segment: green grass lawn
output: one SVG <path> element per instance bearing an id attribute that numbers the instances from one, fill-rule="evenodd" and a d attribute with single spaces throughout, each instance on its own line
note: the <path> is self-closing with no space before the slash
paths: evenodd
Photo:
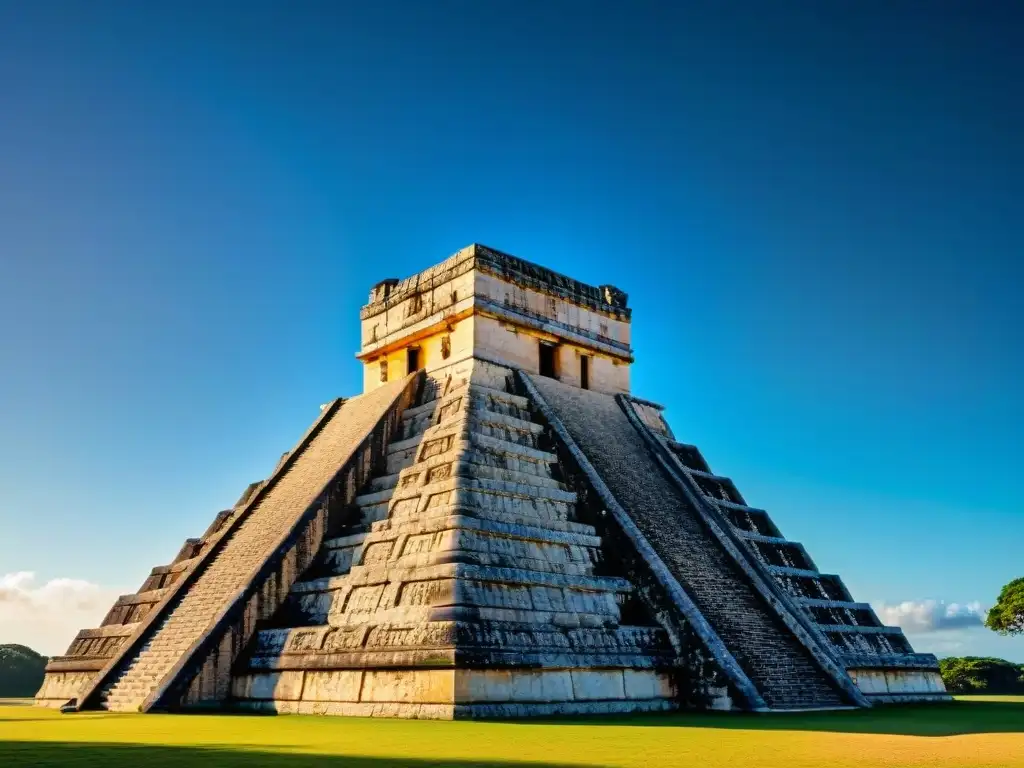
<path id="1" fill-rule="evenodd" d="M 689 714 L 515 722 L 447 722 L 324 718 L 300 716 L 62 714 L 21 705 L 0 707 L 0 767 L 13 768 L 24 766 L 119 766 L 212 768 L 216 766 L 291 768 L 315 764 L 327 768 L 384 768 L 388 766 L 482 766 L 490 768 L 585 766 L 655 766 L 690 765 L 708 768 L 767 766 L 820 768 L 866 766 L 993 767 L 1024 766 L 1024 697 L 974 697 L 953 704 L 800 715 Z"/>

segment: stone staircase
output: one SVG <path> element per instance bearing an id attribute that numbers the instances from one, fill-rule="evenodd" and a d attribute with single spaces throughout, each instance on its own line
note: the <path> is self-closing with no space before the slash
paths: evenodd
<path id="1" fill-rule="evenodd" d="M 530 376 L 527 381 L 535 389 L 553 420 L 557 420 L 599 478 L 712 628 L 711 641 L 724 643 L 726 664 L 733 659 L 752 684 L 769 710 L 840 708 L 853 702 L 781 619 L 774 608 L 710 530 L 690 500 L 671 481 L 614 397 L 568 386 L 551 379 Z"/>
<path id="2" fill-rule="evenodd" d="M 206 694 L 228 686 L 232 649 L 245 646 L 260 611 L 270 613 L 282 602 L 292 581 L 308 564 L 306 550 L 318 551 L 334 484 L 353 457 L 371 441 L 386 439 L 376 432 L 387 431 L 388 412 L 411 393 L 415 377 L 408 377 L 358 398 L 330 403 L 298 446 L 283 460 L 269 480 L 225 526 L 192 569 L 140 626 L 133 638 L 107 666 L 83 697 L 79 707 L 128 712 L 206 698 Z M 209 679 L 195 680 L 207 670 Z M 163 701 L 173 688 L 172 701 Z"/>
<path id="3" fill-rule="evenodd" d="M 714 473 L 698 447 L 677 441 L 670 434 L 653 436 L 670 454 L 670 460 L 695 494 L 716 510 L 724 526 L 730 528 L 735 539 L 761 565 L 767 580 L 774 581 L 833 656 L 857 681 L 858 686 L 870 701 L 897 702 L 948 700 L 934 655 L 915 653 L 901 628 L 884 626 L 870 604 L 855 601 L 839 575 L 821 572 L 803 545 L 784 537 L 766 510 L 750 506 L 731 479 Z"/>
<path id="4" fill-rule="evenodd" d="M 671 708 L 673 692 L 666 673 L 673 652 L 664 631 L 655 624 L 621 626 L 622 608 L 635 601 L 631 584 L 623 578 L 599 574 L 602 544 L 593 527 L 576 521 L 576 496 L 555 475 L 556 455 L 540 447 L 544 426 L 534 422 L 529 401 L 505 390 L 467 381 L 454 385 L 449 381 L 433 399 L 405 411 L 382 473 L 370 479 L 355 500 L 347 525 L 325 541 L 315 565 L 294 585 L 285 606 L 259 634 L 232 687 L 236 704 L 260 711 L 444 718 Z"/>

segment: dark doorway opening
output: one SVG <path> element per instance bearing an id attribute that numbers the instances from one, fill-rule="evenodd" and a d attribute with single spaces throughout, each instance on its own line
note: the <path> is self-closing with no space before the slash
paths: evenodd
<path id="1" fill-rule="evenodd" d="M 589 389 L 589 357 L 585 355 L 581 355 L 580 360 L 580 373 L 581 389 Z"/>
<path id="2" fill-rule="evenodd" d="M 546 342 L 539 342 L 539 367 L 540 375 L 545 377 L 556 378 L 556 359 L 555 355 L 556 349 L 555 345 L 550 344 Z"/>
<path id="3" fill-rule="evenodd" d="M 416 347 L 410 347 L 407 351 L 407 372 L 411 373 L 420 369 L 420 349 Z"/>

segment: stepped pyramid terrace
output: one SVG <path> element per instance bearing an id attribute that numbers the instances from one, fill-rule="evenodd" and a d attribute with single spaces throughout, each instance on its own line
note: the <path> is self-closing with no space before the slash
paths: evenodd
<path id="1" fill-rule="evenodd" d="M 65 655 L 51 659 L 37 703 L 66 710 L 165 711 L 212 708 L 266 712 L 421 718 L 472 718 L 667 710 L 681 707 L 768 711 L 850 708 L 897 702 L 948 700 L 934 655 L 915 653 L 900 629 L 884 626 L 868 604 L 855 601 L 838 575 L 821 570 L 802 545 L 785 537 L 769 513 L 748 502 L 731 479 L 716 474 L 699 450 L 671 429 L 660 406 L 630 393 L 631 313 L 625 293 L 611 285 L 592 286 L 484 246 L 472 245 L 418 275 L 376 284 L 360 314 L 363 394 L 329 402 L 266 480 L 250 485 L 232 507 L 218 513 L 201 537 L 187 540 L 171 563 L 154 568 L 135 594 L 120 597 L 98 627 L 79 631 Z"/>

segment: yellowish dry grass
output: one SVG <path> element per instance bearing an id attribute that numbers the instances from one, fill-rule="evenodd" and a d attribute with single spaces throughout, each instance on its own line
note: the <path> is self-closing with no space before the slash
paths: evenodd
<path id="1" fill-rule="evenodd" d="M 1024 766 L 1024 700 L 1000 699 L 938 706 L 882 709 L 877 711 L 773 716 L 698 714 L 536 722 L 435 722 L 303 717 L 256 717 L 221 715 L 118 715 L 90 713 L 65 715 L 17 705 L 0 709 L 0 766 L 142 766 L 146 768 L 234 766 L 288 768 L 313 764 L 334 768 L 383 768 L 387 766 L 484 766 L 488 768 L 587 766 L 700 766 L 704 768 L 759 766 L 794 768 L 861 768 L 865 766 L 992 767 Z"/>

